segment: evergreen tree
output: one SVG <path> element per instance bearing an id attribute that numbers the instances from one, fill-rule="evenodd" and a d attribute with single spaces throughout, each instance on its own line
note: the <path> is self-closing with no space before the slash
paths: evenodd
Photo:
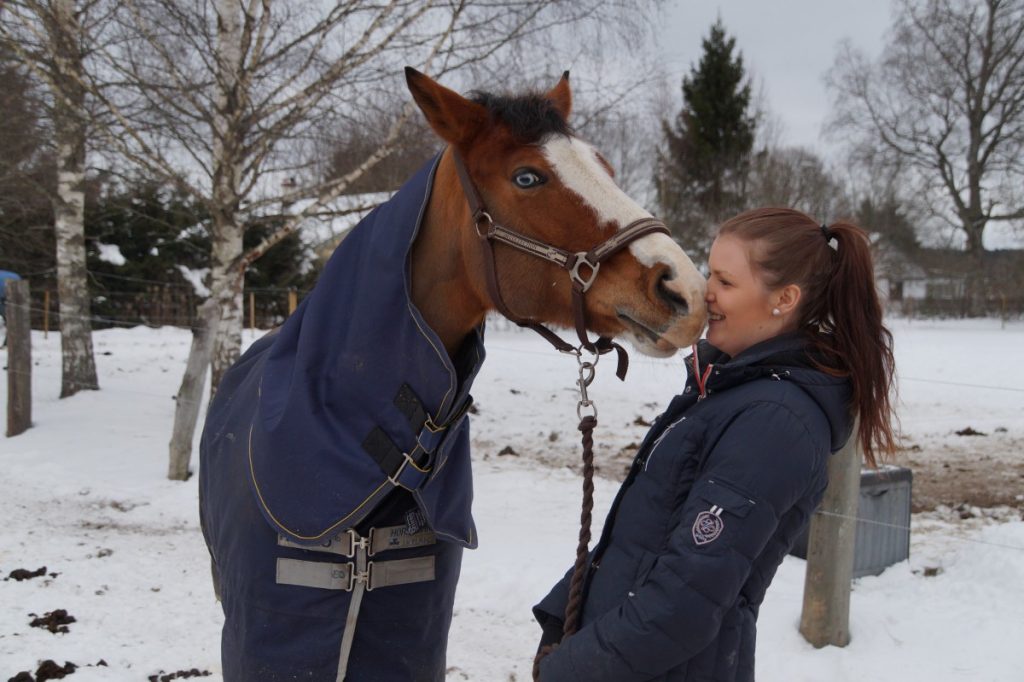
<path id="1" fill-rule="evenodd" d="M 912 222 L 907 216 L 905 211 L 899 200 L 892 196 L 886 196 L 879 199 L 868 197 L 863 198 L 855 216 L 856 223 L 876 237 L 876 247 L 885 248 L 892 247 L 909 257 L 914 257 L 921 247 Z"/>
<path id="2" fill-rule="evenodd" d="M 86 203 L 86 230 L 93 316 L 121 321 L 160 324 L 173 313 L 193 313 L 199 296 L 183 271 L 209 272 L 210 266 L 209 216 L 203 205 L 192 197 L 153 182 L 141 181 L 124 187 L 102 187 Z M 283 291 L 291 286 L 302 292 L 312 287 L 317 275 L 312 264 L 313 258 L 296 233 L 276 245 L 245 273 L 245 291 L 256 290 L 261 317 L 269 316 L 277 322 L 287 315 L 287 297 Z M 244 248 L 251 248 L 279 227 L 279 219 L 264 219 L 252 223 L 244 233 Z M 153 296 L 162 299 L 154 304 Z"/>
<path id="3" fill-rule="evenodd" d="M 657 191 L 662 213 L 684 246 L 695 251 L 707 250 L 708 228 L 743 207 L 746 183 L 757 120 L 750 112 L 751 88 L 746 76 L 741 54 L 735 51 L 735 38 L 728 37 L 720 19 L 711 27 L 708 37 L 703 40 L 703 55 L 682 82 L 684 106 L 674 121 L 662 121 L 665 143 L 658 160 Z"/>
<path id="4" fill-rule="evenodd" d="M 163 187 L 158 183 L 143 180 L 125 187 L 102 185 L 86 202 L 85 219 L 92 313 L 95 317 L 127 322 L 161 324 L 164 320 L 154 311 L 160 308 L 153 303 L 169 294 L 178 308 L 192 312 L 186 305 L 197 297 L 195 290 L 179 269 L 198 270 L 209 267 L 209 243 L 206 224 L 208 218 L 200 204 L 188 196 Z M 106 325 L 97 319 L 97 328 Z"/>

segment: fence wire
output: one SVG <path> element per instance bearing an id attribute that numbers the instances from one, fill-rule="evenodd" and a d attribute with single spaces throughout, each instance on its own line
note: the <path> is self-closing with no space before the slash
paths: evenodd
<path id="1" fill-rule="evenodd" d="M 912 532 L 912 527 L 899 524 L 890 523 L 854 516 L 825 511 L 826 510 L 816 510 L 813 514 L 823 516 L 847 519 L 861 524 L 877 526 L 910 532 Z M 940 533 L 936 536 L 952 539 L 956 541 L 961 542 L 985 545 L 1024 552 L 1024 546 L 1019 546 L 982 540 L 946 535 Z"/>

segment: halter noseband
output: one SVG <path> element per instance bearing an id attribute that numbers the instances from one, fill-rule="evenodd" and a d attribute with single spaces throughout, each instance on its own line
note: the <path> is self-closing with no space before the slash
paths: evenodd
<path id="1" fill-rule="evenodd" d="M 560 351 L 578 355 L 580 349 L 568 344 L 549 329 L 533 319 L 520 317 L 510 310 L 503 299 L 498 282 L 492 240 L 552 263 L 567 271 L 571 279 L 575 328 L 582 348 L 598 355 L 615 350 L 618 356 L 617 376 L 623 380 L 628 366 L 628 358 L 624 349 L 608 337 L 600 336 L 593 343 L 588 337 L 585 318 L 584 295 L 592 285 L 600 269 L 600 265 L 638 238 L 654 233 L 671 234 L 663 222 L 649 217 L 638 219 L 588 251 L 572 253 L 507 228 L 495 222 L 489 213 L 459 154 L 453 148 L 452 153 L 457 173 L 469 206 L 475 229 L 483 247 L 488 291 L 499 312 L 515 324 L 533 329 Z"/>

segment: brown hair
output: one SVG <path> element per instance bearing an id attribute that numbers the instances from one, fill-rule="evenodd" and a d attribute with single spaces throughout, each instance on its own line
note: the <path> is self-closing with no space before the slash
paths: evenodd
<path id="1" fill-rule="evenodd" d="M 848 377 L 852 385 L 851 412 L 859 417 L 858 440 L 866 461 L 872 466 L 876 466 L 876 454 L 892 454 L 896 445 L 892 396 L 894 381 L 894 362 L 891 332 L 884 326 L 882 307 L 876 290 L 869 239 L 864 231 L 850 222 L 840 221 L 825 227 L 800 211 L 786 208 L 761 208 L 745 212 L 725 222 L 719 229 L 719 235 L 733 235 L 748 243 L 751 262 L 771 289 L 794 283 L 801 288 L 798 326 L 812 340 L 812 354 L 820 368 L 833 375 Z"/>

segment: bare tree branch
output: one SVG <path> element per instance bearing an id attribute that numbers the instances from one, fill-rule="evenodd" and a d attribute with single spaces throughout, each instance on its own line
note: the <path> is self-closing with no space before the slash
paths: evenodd
<path id="1" fill-rule="evenodd" d="M 984 251 L 983 234 L 989 221 L 1019 221 L 1024 213 L 1024 198 L 1020 189 L 1024 176 L 1024 0 L 901 0 L 890 37 L 879 60 L 872 64 L 848 47 L 839 53 L 828 79 L 835 98 L 830 130 L 850 136 L 861 149 L 872 148 L 871 156 L 893 167 L 902 167 L 924 196 L 940 200 L 935 206 L 937 214 L 951 217 L 971 253 Z"/>

